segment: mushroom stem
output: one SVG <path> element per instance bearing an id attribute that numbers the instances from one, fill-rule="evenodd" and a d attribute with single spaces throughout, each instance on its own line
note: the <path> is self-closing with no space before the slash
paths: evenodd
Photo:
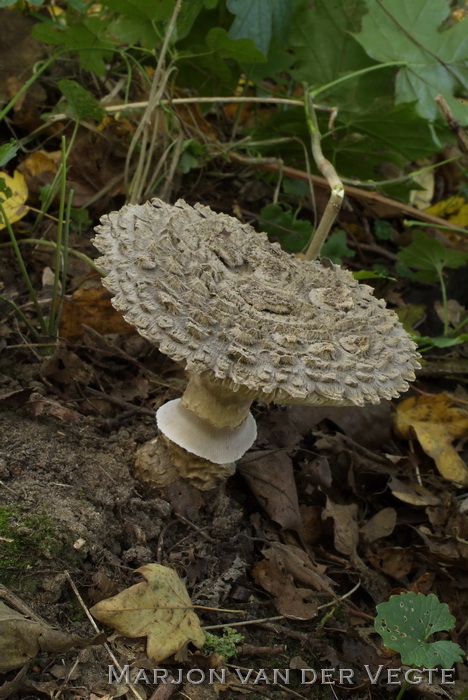
<path id="1" fill-rule="evenodd" d="M 235 392 L 222 386 L 215 380 L 211 379 L 206 375 L 189 375 L 189 383 L 181 399 L 182 405 L 217 428 L 228 428 L 233 429 L 238 427 L 247 419 L 252 401 L 252 397 L 247 397 L 240 392 Z"/>

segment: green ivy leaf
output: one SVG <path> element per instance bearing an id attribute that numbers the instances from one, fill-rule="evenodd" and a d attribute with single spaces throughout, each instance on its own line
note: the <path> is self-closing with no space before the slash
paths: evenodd
<path id="1" fill-rule="evenodd" d="M 455 663 L 463 660 L 463 651 L 459 645 L 449 641 L 426 642 L 434 632 L 452 629 L 455 625 L 455 619 L 450 613 L 447 605 L 439 601 L 436 595 L 432 594 L 426 595 L 409 592 L 391 596 L 388 602 L 377 605 L 377 615 L 374 626 L 376 630 L 381 636 L 386 646 L 400 654 L 403 663 L 410 666 L 433 668 L 440 665 L 444 668 L 450 668 Z"/>
<path id="2" fill-rule="evenodd" d="M 256 46 L 266 57 L 268 53 L 271 39 L 274 37 L 282 41 L 286 40 L 291 14 L 291 5 L 290 0 L 227 0 L 227 8 L 235 17 L 228 34 L 233 38 L 238 39 L 251 38 Z"/>
<path id="3" fill-rule="evenodd" d="M 0 146 L 0 167 L 2 167 L 6 164 L 13 158 L 15 157 L 19 147 L 16 140 L 12 138 L 9 142 Z"/>
<path id="4" fill-rule="evenodd" d="M 396 99 L 398 103 L 417 102 L 419 114 L 432 121 L 439 115 L 434 96 L 442 94 L 457 118 L 464 124 L 468 123 L 466 108 L 453 96 L 460 85 L 466 92 L 467 87 L 466 74 L 468 67 L 468 42 L 466 38 L 466 22 L 459 22 L 444 30 L 439 28 L 450 13 L 450 4 L 445 0 L 366 0 L 368 11 L 362 22 L 362 31 L 354 36 L 371 58 L 381 62 L 403 61 L 407 64 L 399 70 L 396 79 Z"/>
<path id="5" fill-rule="evenodd" d="M 261 63 L 266 61 L 265 55 L 257 49 L 252 39 L 248 38 L 234 39 L 229 36 L 225 29 L 218 27 L 214 27 L 208 33 L 205 40 L 206 45 L 221 58 L 233 59 L 240 63 Z"/>
<path id="6" fill-rule="evenodd" d="M 99 121 L 104 117 L 105 111 L 93 95 L 74 80 L 63 79 L 58 81 L 58 86 L 67 101 L 66 110 L 72 117 L 78 120 L 85 118 L 92 119 Z"/>
<path id="7" fill-rule="evenodd" d="M 440 274 L 444 268 L 450 268 L 455 269 L 465 264 L 468 259 L 468 254 L 462 252 L 447 248 L 439 241 L 426 235 L 420 231 L 415 231 L 413 238 L 413 242 L 408 246 L 400 250 L 397 256 L 400 262 L 409 267 L 414 267 L 427 272 Z"/>
<path id="8" fill-rule="evenodd" d="M 262 208 L 259 219 L 261 228 L 270 236 L 280 242 L 283 248 L 289 252 L 300 252 L 305 248 L 312 235 L 313 228 L 310 222 L 303 220 L 296 219 L 291 212 L 276 204 L 271 204 Z"/>
<path id="9" fill-rule="evenodd" d="M 327 257 L 335 263 L 341 264 L 343 257 L 354 257 L 357 252 L 351 249 L 347 246 L 347 236 L 345 230 L 338 230 L 331 234 L 321 249 L 321 257 Z M 379 275 L 370 273 L 370 277 L 378 277 Z"/>

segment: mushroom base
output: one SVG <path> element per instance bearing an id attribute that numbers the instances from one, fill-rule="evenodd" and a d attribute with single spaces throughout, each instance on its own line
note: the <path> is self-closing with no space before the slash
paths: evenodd
<path id="1" fill-rule="evenodd" d="M 143 445 L 137 450 L 135 461 L 135 476 L 140 480 L 158 488 L 164 488 L 180 478 L 186 479 L 191 485 L 200 490 L 208 490 L 218 487 L 230 476 L 235 472 L 236 463 L 217 464 L 191 454 L 174 443 L 164 435 L 161 435 Z"/>

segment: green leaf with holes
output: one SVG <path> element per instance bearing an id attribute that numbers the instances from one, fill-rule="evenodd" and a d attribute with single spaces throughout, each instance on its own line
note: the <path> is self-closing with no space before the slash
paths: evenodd
<path id="1" fill-rule="evenodd" d="M 448 640 L 434 641 L 427 641 L 430 636 L 436 632 L 452 629 L 455 625 L 455 619 L 450 613 L 447 605 L 439 601 L 436 595 L 432 594 L 426 595 L 419 593 L 408 592 L 390 597 L 389 601 L 378 605 L 375 626 L 376 631 L 381 635 L 386 646 L 400 654 L 403 663 L 409 666 L 432 668 L 439 666 L 450 668 L 455 663 L 463 660 L 463 651 L 459 645 Z"/>

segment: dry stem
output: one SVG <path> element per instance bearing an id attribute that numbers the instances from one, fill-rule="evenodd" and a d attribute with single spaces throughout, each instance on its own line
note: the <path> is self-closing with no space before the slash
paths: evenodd
<path id="1" fill-rule="evenodd" d="M 331 195 L 321 220 L 307 249 L 304 256 L 306 260 L 313 260 L 317 258 L 340 209 L 344 198 L 344 187 L 332 164 L 324 157 L 321 146 L 321 135 L 319 129 L 312 97 L 312 92 L 307 92 L 305 105 L 306 109 L 307 121 L 311 135 L 311 147 L 313 156 L 318 169 L 326 179 L 331 189 Z"/>

